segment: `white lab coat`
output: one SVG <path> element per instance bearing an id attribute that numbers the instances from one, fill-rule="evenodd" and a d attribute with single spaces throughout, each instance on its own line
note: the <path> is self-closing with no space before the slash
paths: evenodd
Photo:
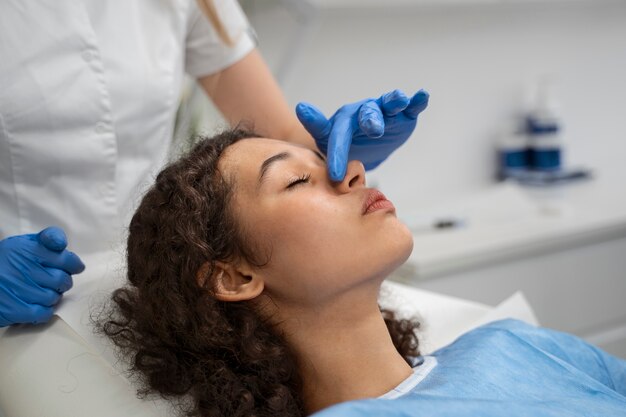
<path id="1" fill-rule="evenodd" d="M 224 24 L 236 44 L 231 48 L 221 40 L 193 0 L 130 0 L 118 1 L 92 0 L 1 0 L 0 5 L 0 239 L 14 234 L 33 233 L 51 225 L 61 226 L 67 233 L 71 249 L 81 254 L 105 250 L 119 243 L 143 191 L 166 160 L 171 140 L 184 70 L 194 77 L 211 74 L 231 65 L 255 47 L 246 18 L 235 0 L 214 0 Z"/>

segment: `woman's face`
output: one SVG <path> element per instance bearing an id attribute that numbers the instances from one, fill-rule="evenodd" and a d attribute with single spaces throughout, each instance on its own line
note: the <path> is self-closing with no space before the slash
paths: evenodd
<path id="1" fill-rule="evenodd" d="M 367 282 L 379 284 L 391 272 L 406 260 L 413 248 L 412 233 L 397 219 L 394 207 L 372 188 L 366 188 L 363 164 L 357 161 L 350 161 L 345 179 L 341 182 L 332 182 L 328 177 L 326 164 L 322 155 L 309 149 L 278 140 L 255 138 L 239 141 L 227 148 L 219 164 L 219 169 L 234 185 L 232 208 L 238 223 L 254 248 L 260 248 L 269 258 L 268 264 L 255 270 L 263 278 L 265 290 L 274 299 L 303 306 L 319 304 Z"/>

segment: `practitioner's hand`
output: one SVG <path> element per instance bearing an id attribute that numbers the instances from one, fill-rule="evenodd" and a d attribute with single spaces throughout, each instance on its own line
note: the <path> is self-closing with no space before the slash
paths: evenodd
<path id="1" fill-rule="evenodd" d="M 332 180 L 341 181 L 345 176 L 348 160 L 360 160 L 368 170 L 376 167 L 409 138 L 416 125 L 418 115 L 428 106 L 429 94 L 421 89 L 410 100 L 401 90 L 395 90 L 375 99 L 368 99 L 342 106 L 330 119 L 326 118 L 320 110 L 308 103 L 299 103 L 295 110 L 300 121 L 315 140 L 319 149 L 327 155 L 329 173 Z"/>
<path id="2" fill-rule="evenodd" d="M 28 234 L 9 237 L 0 241 L 0 327 L 21 323 L 36 323 L 47 322 L 53 314 L 53 306 L 60 300 L 62 293 L 70 289 L 73 284 L 71 274 L 81 273 L 85 267 L 79 257 L 66 249 L 67 241 L 65 233 L 59 227 L 49 227 L 36 234 Z"/>

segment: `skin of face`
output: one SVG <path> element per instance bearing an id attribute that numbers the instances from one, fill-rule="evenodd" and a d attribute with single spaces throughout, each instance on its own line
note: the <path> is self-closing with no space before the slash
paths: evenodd
<path id="1" fill-rule="evenodd" d="M 381 282 L 410 256 L 413 245 L 412 235 L 407 227 L 399 221 L 393 208 L 385 208 L 363 215 L 363 203 L 372 189 L 366 188 L 364 167 L 359 161 L 350 161 L 345 179 L 341 182 L 332 182 L 328 176 L 326 164 L 322 155 L 308 148 L 273 139 L 254 138 L 239 141 L 227 148 L 219 163 L 220 171 L 234 187 L 231 207 L 238 223 L 253 246 L 268 255 L 269 261 L 265 266 L 252 268 L 255 275 L 263 280 L 265 294 L 282 305 L 315 308 L 330 302 L 363 285 L 378 289 Z M 261 182 L 260 173 L 265 160 L 275 157 L 267 166 Z"/>

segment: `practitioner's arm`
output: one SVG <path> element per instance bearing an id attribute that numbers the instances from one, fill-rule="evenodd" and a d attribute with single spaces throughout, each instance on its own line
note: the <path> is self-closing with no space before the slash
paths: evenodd
<path id="1" fill-rule="evenodd" d="M 315 141 L 296 117 L 294 112 L 289 106 L 281 90 L 258 51 L 254 50 L 236 63 L 217 73 L 198 79 L 201 85 L 230 124 L 235 125 L 242 120 L 252 121 L 254 130 L 271 138 L 281 139 L 304 145 L 312 149 L 316 149 Z"/>

